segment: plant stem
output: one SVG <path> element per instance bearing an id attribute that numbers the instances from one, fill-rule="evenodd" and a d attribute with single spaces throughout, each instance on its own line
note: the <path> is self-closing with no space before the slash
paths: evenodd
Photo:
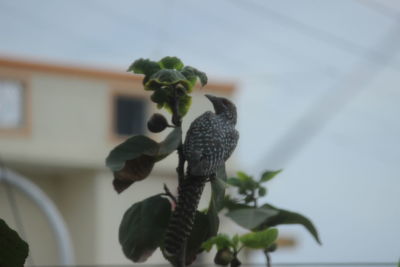
<path id="1" fill-rule="evenodd" d="M 269 253 L 266 251 L 264 251 L 264 253 L 266 257 L 266 265 L 267 267 L 271 267 L 271 259 Z"/>
<path id="2" fill-rule="evenodd" d="M 182 125 L 182 118 L 180 114 L 179 113 L 179 97 L 177 93 L 177 88 L 174 88 L 174 96 L 173 100 L 171 104 L 173 116 L 172 114 L 172 123 L 177 127 L 181 127 Z M 184 178 L 184 166 L 185 160 L 183 152 L 183 143 L 181 138 L 179 145 L 177 149 L 178 155 L 178 165 L 176 169 L 176 170 L 178 174 L 178 183 L 180 186 L 183 182 Z"/>

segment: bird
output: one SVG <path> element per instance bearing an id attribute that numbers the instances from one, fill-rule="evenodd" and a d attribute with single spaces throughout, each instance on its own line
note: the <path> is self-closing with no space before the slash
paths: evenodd
<path id="1" fill-rule="evenodd" d="M 187 163 L 185 178 L 178 188 L 178 197 L 176 206 L 171 216 L 166 232 L 164 242 L 164 252 L 174 265 L 180 267 L 185 266 L 185 246 L 192 229 L 198 204 L 202 194 L 205 185 L 208 180 L 215 178 L 217 169 L 225 164 L 225 162 L 231 155 L 235 149 L 239 138 L 239 133 L 235 128 L 237 121 L 237 113 L 236 106 L 228 99 L 211 95 L 205 95 L 212 104 L 214 108 L 214 112 L 208 111 L 199 116 L 192 122 L 186 135 L 185 141 L 183 145 L 183 152 L 184 158 Z"/>

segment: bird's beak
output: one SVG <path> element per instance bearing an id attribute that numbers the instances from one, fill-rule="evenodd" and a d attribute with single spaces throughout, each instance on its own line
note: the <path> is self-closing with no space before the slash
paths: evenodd
<path id="1" fill-rule="evenodd" d="M 205 97 L 207 97 L 213 104 L 215 100 L 219 98 L 218 97 L 208 94 L 206 94 Z"/>

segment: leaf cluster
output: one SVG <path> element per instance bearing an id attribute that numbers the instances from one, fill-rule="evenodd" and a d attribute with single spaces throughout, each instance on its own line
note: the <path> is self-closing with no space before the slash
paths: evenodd
<path id="1" fill-rule="evenodd" d="M 225 234 L 220 234 L 211 238 L 202 244 L 203 248 L 208 252 L 215 246 L 217 250 L 217 253 L 214 259 L 215 264 L 224 265 L 230 264 L 233 265 L 241 264 L 237 257 L 240 250 L 244 248 L 269 250 L 273 246 L 277 239 L 278 235 L 278 229 L 274 228 L 269 228 L 261 231 L 251 232 L 240 236 L 236 234 L 232 238 Z"/>
<path id="2" fill-rule="evenodd" d="M 145 90 L 152 91 L 151 100 L 156 103 L 158 108 L 164 108 L 172 113 L 175 108 L 179 111 L 179 114 L 182 118 L 188 111 L 191 104 L 191 96 L 189 95 L 192 91 L 197 81 L 200 80 L 201 85 L 205 86 L 208 80 L 206 74 L 191 66 L 184 66 L 183 62 L 178 57 L 165 57 L 157 62 L 142 58 L 134 61 L 128 69 L 128 71 L 138 74 L 144 74 L 143 84 Z"/>
<path id="3" fill-rule="evenodd" d="M 267 193 L 267 189 L 263 184 L 274 178 L 281 171 L 267 171 L 262 174 L 259 180 L 256 180 L 252 177 L 242 172 L 238 172 L 236 177 L 232 177 L 227 180 L 228 184 L 236 188 L 240 199 L 227 196 L 225 197 L 224 206 L 228 211 L 225 215 L 241 226 L 252 231 L 259 231 L 284 224 L 299 224 L 305 227 L 314 238 L 317 243 L 321 244 L 317 230 L 311 221 L 306 217 L 298 213 L 278 208 L 267 203 L 260 206 L 258 202 L 260 197 L 264 197 Z"/>

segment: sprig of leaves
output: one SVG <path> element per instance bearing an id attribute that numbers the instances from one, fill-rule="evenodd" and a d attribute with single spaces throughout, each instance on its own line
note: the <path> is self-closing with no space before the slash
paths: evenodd
<path id="1" fill-rule="evenodd" d="M 219 265 L 226 265 L 231 264 L 231 266 L 237 266 L 241 264 L 238 258 L 238 254 L 243 248 L 254 249 L 259 249 L 268 250 L 275 245 L 278 235 L 278 229 L 274 228 L 269 228 L 262 231 L 255 232 L 251 232 L 240 236 L 236 234 L 232 237 L 225 234 L 220 234 L 210 239 L 203 243 L 202 247 L 208 252 L 215 246 L 217 250 L 217 253 L 214 259 L 214 262 Z"/>
<path id="2" fill-rule="evenodd" d="M 132 72 L 138 74 L 144 74 L 145 76 L 143 80 L 144 90 L 152 91 L 151 100 L 156 104 L 159 109 L 163 108 L 172 113 L 176 105 L 181 117 L 185 116 L 191 105 L 191 97 L 189 94 L 192 92 L 197 80 L 200 80 L 201 86 L 205 86 L 208 80 L 206 74 L 191 66 L 184 66 L 183 62 L 178 57 L 165 57 L 157 62 L 146 59 L 138 59 L 128 68 L 128 72 Z M 178 98 L 178 104 L 176 102 Z"/>
<path id="3" fill-rule="evenodd" d="M 264 197 L 267 193 L 267 189 L 263 184 L 273 179 L 281 170 L 275 171 L 266 171 L 261 175 L 260 179 L 256 180 L 251 176 L 243 172 L 238 172 L 236 177 L 232 177 L 227 180 L 227 184 L 236 188 L 240 197 L 239 199 L 228 196 L 225 197 L 224 206 L 228 211 L 225 215 L 244 228 L 254 231 L 258 231 L 279 225 L 286 224 L 299 224 L 305 227 L 312 236 L 313 236 L 317 243 L 321 244 L 317 230 L 311 221 L 306 217 L 298 213 L 278 208 L 267 203 L 260 206 L 259 205 L 258 201 L 260 197 Z"/>

